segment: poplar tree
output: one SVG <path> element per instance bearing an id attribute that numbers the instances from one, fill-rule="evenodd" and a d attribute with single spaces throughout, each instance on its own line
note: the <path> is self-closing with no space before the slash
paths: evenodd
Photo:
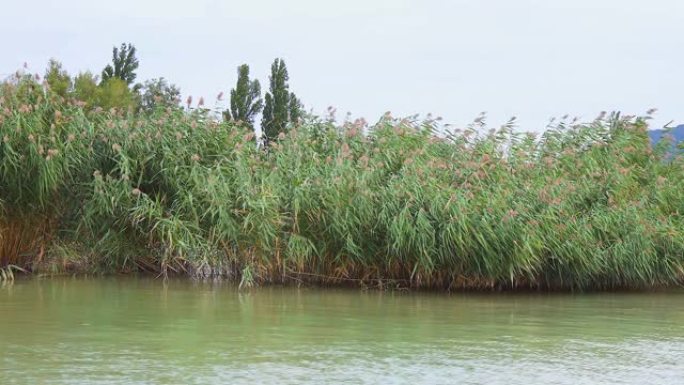
<path id="1" fill-rule="evenodd" d="M 295 94 L 291 92 L 290 95 L 288 110 L 289 108 L 289 120 L 291 123 L 298 124 L 300 119 L 303 117 L 303 108 L 302 104 Z"/>
<path id="2" fill-rule="evenodd" d="M 112 53 L 112 64 L 108 64 L 104 69 L 101 77 L 102 83 L 106 83 L 110 79 L 115 77 L 121 79 L 129 86 L 135 81 L 137 75 L 135 72 L 139 65 L 138 59 L 136 57 L 136 48 L 131 44 L 122 43 L 120 48 L 114 47 Z"/>
<path id="3" fill-rule="evenodd" d="M 230 93 L 230 110 L 225 111 L 225 118 L 231 118 L 236 121 L 240 121 L 246 124 L 254 131 L 254 121 L 255 117 L 263 108 L 264 104 L 261 98 L 261 89 L 259 80 L 249 80 L 249 67 L 246 63 L 238 67 L 238 78 L 236 86 Z"/>
<path id="4" fill-rule="evenodd" d="M 262 121 L 262 129 L 265 141 L 268 142 L 277 138 L 278 134 L 286 131 L 289 123 L 296 123 L 302 114 L 301 104 L 294 93 L 290 92 L 288 82 L 289 78 L 286 66 L 283 59 L 278 58 L 272 63 L 269 87 L 269 92 L 266 93 Z"/>

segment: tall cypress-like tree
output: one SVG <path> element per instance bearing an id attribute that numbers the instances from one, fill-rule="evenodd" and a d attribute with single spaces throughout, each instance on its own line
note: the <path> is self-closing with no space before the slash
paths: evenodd
<path id="1" fill-rule="evenodd" d="M 269 90 L 266 94 L 262 120 L 262 129 L 264 138 L 267 142 L 276 139 L 279 133 L 286 131 L 288 123 L 296 123 L 301 116 L 301 104 L 294 93 L 290 93 L 288 82 L 289 78 L 284 59 L 276 58 L 271 67 Z"/>
<path id="2" fill-rule="evenodd" d="M 102 72 L 102 84 L 114 77 L 121 79 L 129 86 L 134 82 L 137 75 L 135 72 L 139 65 L 138 59 L 136 57 L 136 48 L 131 44 L 122 43 L 120 48 L 114 47 L 112 54 L 112 64 L 107 65 Z"/>
<path id="3" fill-rule="evenodd" d="M 262 136 L 266 144 L 268 144 L 268 141 L 276 137 L 278 133 L 277 131 L 273 130 L 273 99 L 270 93 L 266 91 L 265 97 L 265 101 L 263 110 L 261 126 L 262 130 Z"/>
<path id="4" fill-rule="evenodd" d="M 263 108 L 263 101 L 261 98 L 261 89 L 259 80 L 249 80 L 249 67 L 246 63 L 238 67 L 238 78 L 236 88 L 232 89 L 230 93 L 230 110 L 225 112 L 225 116 L 237 121 L 241 121 L 247 124 L 254 131 L 254 118 Z"/>
<path id="5" fill-rule="evenodd" d="M 299 100 L 293 92 L 291 92 L 290 95 L 288 110 L 289 108 L 289 119 L 291 123 L 297 124 L 302 117 L 303 113 L 303 109 L 301 101 Z"/>

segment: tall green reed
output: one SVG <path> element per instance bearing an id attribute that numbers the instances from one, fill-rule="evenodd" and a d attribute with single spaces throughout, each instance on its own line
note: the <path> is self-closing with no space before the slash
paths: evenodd
<path id="1" fill-rule="evenodd" d="M 0 200 L 2 204 L 1 261 L 39 270 L 136 271 L 234 279 L 244 286 L 265 282 L 357 283 L 365 285 L 449 288 L 593 288 L 638 287 L 680 283 L 684 275 L 684 241 L 681 212 L 684 208 L 683 159 L 666 155 L 663 145 L 652 149 L 646 131 L 648 117 L 603 116 L 587 124 L 562 121 L 538 137 L 514 131 L 511 124 L 488 131 L 481 120 L 459 132 L 440 132 L 438 122 L 385 117 L 369 127 L 363 120 L 341 124 L 313 118 L 285 133 L 265 149 L 257 146 L 252 132 L 236 123 L 216 121 L 209 110 L 160 109 L 149 115 L 125 111 L 84 110 L 79 101 L 59 99 L 30 78 L 3 83 L 0 102 Z M 18 232 L 12 223 L 31 223 L 32 232 Z"/>

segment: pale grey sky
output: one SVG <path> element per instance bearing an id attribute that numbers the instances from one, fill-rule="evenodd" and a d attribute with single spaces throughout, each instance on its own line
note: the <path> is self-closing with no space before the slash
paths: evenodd
<path id="1" fill-rule="evenodd" d="M 468 123 L 481 111 L 487 111 L 491 125 L 503 124 L 512 115 L 518 116 L 521 130 L 542 130 L 550 117 L 570 113 L 588 121 L 601 111 L 619 109 L 626 113 L 641 113 L 654 106 L 660 109 L 654 124 L 659 126 L 671 120 L 684 123 L 684 2 L 675 0 L 364 0 L 254 0 L 250 1 L 186 0 L 122 0 L 105 2 L 88 0 L 6 0 L 2 6 L 0 74 L 10 74 L 27 62 L 31 71 L 42 73 L 49 57 L 60 59 L 71 73 L 90 69 L 98 73 L 111 58 L 111 46 L 130 41 L 138 47 L 140 63 L 138 80 L 163 76 L 180 86 L 184 95 L 203 96 L 211 102 L 220 91 L 228 92 L 236 80 L 235 68 L 242 63 L 248 63 L 265 88 L 270 64 L 275 57 L 284 57 L 290 71 L 291 87 L 309 107 L 322 114 L 329 105 L 336 106 L 340 118 L 348 111 L 373 121 L 387 110 L 398 116 L 430 112 L 460 126 Z"/>

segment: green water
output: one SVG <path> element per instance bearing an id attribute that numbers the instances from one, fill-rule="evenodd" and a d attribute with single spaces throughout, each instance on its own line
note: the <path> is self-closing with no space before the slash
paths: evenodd
<path id="1" fill-rule="evenodd" d="M 18 281 L 0 288 L 0 384 L 296 384 L 300 383 L 401 384 L 684 384 L 684 292 L 625 294 L 546 295 L 534 294 L 412 294 L 270 287 L 240 293 L 231 285 L 143 279 L 54 279 Z"/>

